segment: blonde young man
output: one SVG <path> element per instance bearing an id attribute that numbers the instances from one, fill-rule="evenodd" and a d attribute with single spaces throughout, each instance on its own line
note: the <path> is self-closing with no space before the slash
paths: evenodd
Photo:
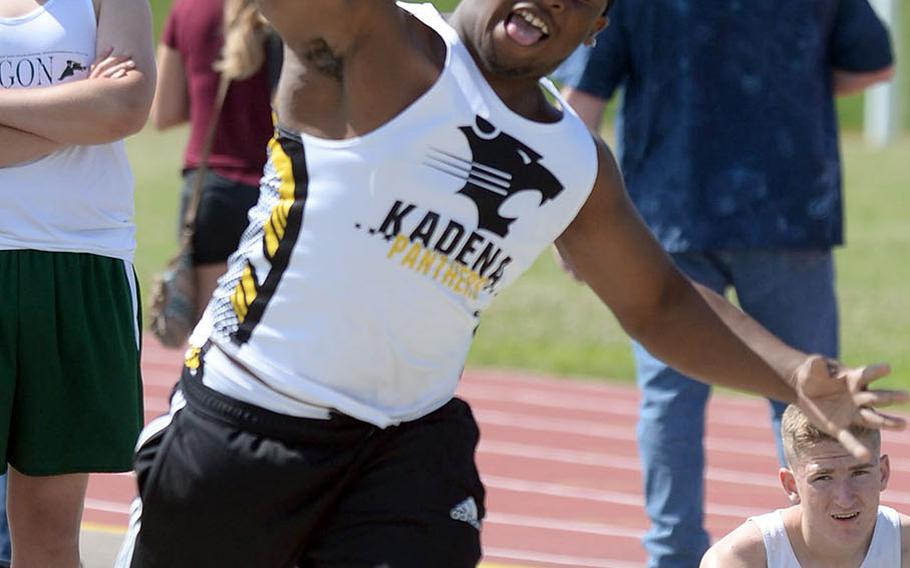
<path id="1" fill-rule="evenodd" d="M 789 467 L 779 469 L 780 482 L 793 506 L 752 518 L 715 544 L 706 554 L 701 564 L 702 568 L 887 568 L 910 567 L 910 517 L 879 504 L 881 492 L 887 487 L 890 471 L 889 456 L 880 454 L 880 431 L 853 427 L 853 433 L 873 450 L 873 457 L 867 460 L 856 459 L 832 438 L 818 430 L 798 408 L 790 405 L 784 414 L 782 421 L 782 438 Z"/>

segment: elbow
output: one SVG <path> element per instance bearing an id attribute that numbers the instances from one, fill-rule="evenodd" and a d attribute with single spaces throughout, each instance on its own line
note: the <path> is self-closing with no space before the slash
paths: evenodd
<path id="1" fill-rule="evenodd" d="M 157 97 L 151 107 L 149 115 L 149 122 L 154 129 L 158 131 L 163 131 L 188 121 L 187 113 L 183 108 L 178 109 L 174 105 L 162 104 L 167 102 Z"/>
<path id="2" fill-rule="evenodd" d="M 148 106 L 138 102 L 122 101 L 119 108 L 114 112 L 112 112 L 107 123 L 103 129 L 102 136 L 107 139 L 103 142 L 110 142 L 125 138 L 137 133 L 142 130 L 146 123 L 149 115 Z"/>
<path id="3" fill-rule="evenodd" d="M 116 98 L 116 102 L 112 103 L 111 111 L 107 122 L 106 135 L 111 141 L 124 138 L 137 133 L 144 128 L 149 118 L 151 106 L 151 95 L 142 83 L 136 85 L 128 92 Z"/>
<path id="4" fill-rule="evenodd" d="M 655 286 L 649 293 L 639 295 L 633 306 L 628 306 L 619 311 L 615 311 L 618 321 L 629 336 L 649 348 L 656 348 L 663 342 L 667 329 L 678 325 L 680 315 L 697 295 L 686 279 L 679 277 L 669 279 L 659 286 Z"/>
<path id="5" fill-rule="evenodd" d="M 149 122 L 155 130 L 160 132 L 165 130 L 169 128 L 175 124 L 174 122 L 166 120 L 167 119 L 158 113 L 153 112 L 150 114 L 150 118 Z"/>
<path id="6" fill-rule="evenodd" d="M 152 112 L 150 115 L 150 123 L 156 131 L 163 131 L 185 122 L 186 121 L 181 118 L 165 115 L 159 112 Z"/>
<path id="7" fill-rule="evenodd" d="M 633 308 L 622 310 L 622 313 L 616 313 L 618 321 L 627 334 L 640 343 L 647 345 L 651 344 L 654 338 L 660 336 L 666 328 L 665 317 L 672 317 L 676 303 L 673 294 L 666 293 L 658 296 L 647 302 L 638 302 Z"/>

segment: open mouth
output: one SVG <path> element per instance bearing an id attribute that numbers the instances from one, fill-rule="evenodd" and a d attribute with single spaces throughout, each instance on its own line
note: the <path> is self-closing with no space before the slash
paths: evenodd
<path id="1" fill-rule="evenodd" d="M 550 33 L 549 25 L 527 9 L 518 9 L 508 15 L 505 24 L 507 36 L 518 44 L 527 47 L 535 44 L 549 37 Z"/>
<path id="2" fill-rule="evenodd" d="M 850 521 L 856 519 L 859 515 L 858 511 L 853 513 L 843 514 L 834 514 L 830 516 L 837 521 Z"/>

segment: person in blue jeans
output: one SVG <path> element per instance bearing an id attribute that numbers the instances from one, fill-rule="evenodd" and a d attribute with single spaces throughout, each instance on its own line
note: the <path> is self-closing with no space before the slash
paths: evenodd
<path id="1" fill-rule="evenodd" d="M 6 511 L 6 473 L 0 476 L 0 568 L 9 568 L 11 561 L 11 540 L 9 530 L 9 526 Z"/>
<path id="2" fill-rule="evenodd" d="M 889 34 L 866 0 L 767 0 L 763 2 L 717 2 L 705 0 L 625 0 L 616 4 L 607 27 L 593 45 L 583 46 L 557 71 L 569 102 L 593 130 L 598 131 L 606 103 L 621 86 L 625 92 L 617 126 L 622 169 L 629 192 L 639 212 L 685 274 L 722 294 L 734 288 L 742 308 L 770 331 L 798 349 L 836 357 L 838 353 L 838 316 L 832 248 L 843 243 L 841 169 L 834 96 L 855 93 L 894 74 Z M 652 524 L 644 539 L 650 567 L 696 567 L 710 542 L 703 525 L 704 422 L 710 388 L 673 370 L 635 344 L 638 383 L 642 392 L 638 435 L 647 511 Z M 780 459 L 779 420 L 784 406 L 772 401 L 771 415 Z"/>

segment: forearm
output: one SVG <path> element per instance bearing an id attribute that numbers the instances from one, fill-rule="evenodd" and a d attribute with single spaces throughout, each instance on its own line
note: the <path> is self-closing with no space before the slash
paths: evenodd
<path id="1" fill-rule="evenodd" d="M 0 126 L 0 167 L 7 167 L 38 159 L 63 147 L 61 144 L 36 135 L 9 127 Z"/>
<path id="2" fill-rule="evenodd" d="M 793 380 L 795 370 L 805 359 L 805 355 L 783 343 L 742 312 L 714 292 L 699 286 L 679 286 L 649 320 L 645 328 L 629 330 L 653 355 L 684 373 L 704 381 L 740 390 L 753 391 L 778 400 L 790 402 L 795 400 Z"/>
<path id="3" fill-rule="evenodd" d="M 149 89 L 146 76 L 138 71 L 133 71 L 125 78 L 113 80 L 107 79 L 84 79 L 50 87 L 27 89 L 13 89 L 0 92 L 0 125 L 11 127 L 65 145 L 101 144 L 120 139 L 136 132 L 144 125 L 150 103 Z"/>

